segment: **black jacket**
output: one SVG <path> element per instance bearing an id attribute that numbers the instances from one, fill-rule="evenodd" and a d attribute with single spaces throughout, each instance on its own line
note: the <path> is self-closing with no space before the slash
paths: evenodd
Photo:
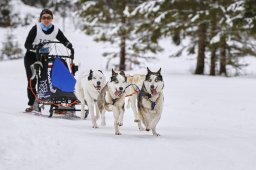
<path id="1" fill-rule="evenodd" d="M 34 42 L 37 32 L 37 27 L 35 24 L 30 31 L 26 39 L 25 44 L 25 48 L 28 50 L 33 49 L 33 45 L 32 43 Z M 62 31 L 59 29 L 57 34 L 56 39 L 65 45 L 69 44 L 68 45 L 67 48 L 72 48 L 72 45 L 64 35 Z M 42 31 L 46 34 L 50 34 L 52 33 L 54 29 L 54 24 L 49 30 L 45 31 L 44 30 Z"/>

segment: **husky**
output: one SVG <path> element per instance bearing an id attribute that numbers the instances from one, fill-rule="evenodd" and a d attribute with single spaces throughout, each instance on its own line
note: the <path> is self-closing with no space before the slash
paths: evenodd
<path id="1" fill-rule="evenodd" d="M 142 86 L 146 76 L 145 74 L 136 74 L 132 75 L 128 75 L 127 78 L 127 82 L 131 84 L 130 85 L 126 90 L 127 95 L 128 97 L 128 101 L 127 108 L 131 108 L 134 114 L 134 122 L 138 123 L 138 127 L 140 131 L 145 130 L 142 126 L 140 120 L 139 122 L 139 117 L 137 109 L 137 100 L 139 92 Z"/>
<path id="2" fill-rule="evenodd" d="M 144 81 L 139 95 L 138 96 L 138 113 L 140 118 L 145 126 L 147 131 L 152 130 L 153 135 L 157 136 L 161 135 L 156 132 L 156 126 L 160 119 L 163 108 L 164 97 L 163 92 L 164 84 L 163 79 L 161 73 L 161 67 L 157 72 L 153 72 L 148 69 L 150 68 L 147 68 L 147 72 L 146 77 Z"/>
<path id="3" fill-rule="evenodd" d="M 89 109 L 89 113 L 91 117 L 92 125 L 93 128 L 98 128 L 97 121 L 99 117 L 99 110 L 96 104 L 97 99 L 101 91 L 106 84 L 106 79 L 102 71 L 100 70 L 95 71 L 91 70 L 90 69 L 89 75 L 82 74 L 77 78 L 77 82 L 75 86 L 75 93 L 78 99 L 81 103 L 81 119 L 84 119 L 85 115 L 85 105 L 87 105 Z M 95 118 L 94 108 L 95 107 L 96 112 L 96 116 Z"/>
<path id="4" fill-rule="evenodd" d="M 120 131 L 119 130 L 119 126 L 122 126 L 123 124 L 124 107 L 125 103 L 125 95 L 124 91 L 127 85 L 127 76 L 126 78 L 124 71 L 116 72 L 112 69 L 112 74 L 110 80 L 105 86 L 102 90 L 98 98 L 97 103 L 99 109 L 102 117 L 103 123 L 104 125 L 105 123 L 105 112 L 108 111 L 112 111 L 114 116 L 115 135 L 121 135 Z"/>

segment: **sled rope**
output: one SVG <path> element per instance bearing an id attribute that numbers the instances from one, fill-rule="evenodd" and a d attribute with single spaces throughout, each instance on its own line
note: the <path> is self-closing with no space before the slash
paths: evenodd
<path id="1" fill-rule="evenodd" d="M 127 86 L 126 87 L 124 90 L 124 93 L 126 89 L 130 86 L 132 86 L 134 90 L 134 92 L 125 96 L 126 97 L 128 97 L 140 92 L 140 91 L 139 87 L 135 84 L 130 84 Z"/>

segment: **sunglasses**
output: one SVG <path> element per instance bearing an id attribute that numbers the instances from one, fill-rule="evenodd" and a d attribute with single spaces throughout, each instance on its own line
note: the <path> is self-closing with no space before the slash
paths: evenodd
<path id="1" fill-rule="evenodd" d="M 51 20 L 53 18 L 49 16 L 47 17 L 44 16 L 40 18 L 43 20 Z"/>

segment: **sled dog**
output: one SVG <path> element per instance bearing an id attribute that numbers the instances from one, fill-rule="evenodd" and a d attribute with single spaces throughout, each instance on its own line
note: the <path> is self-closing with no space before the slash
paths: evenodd
<path id="1" fill-rule="evenodd" d="M 84 119 L 85 115 L 85 105 L 86 103 L 89 109 L 89 113 L 91 117 L 92 125 L 93 128 L 98 128 L 97 121 L 99 117 L 99 110 L 96 103 L 98 97 L 101 91 L 105 85 L 106 83 L 106 79 L 102 71 L 100 70 L 95 70 L 97 71 L 90 70 L 89 75 L 83 74 L 82 74 L 77 78 L 77 82 L 75 86 L 75 93 L 78 99 L 81 103 L 81 119 Z M 95 107 L 96 112 L 96 116 L 94 112 L 94 107 Z"/>
<path id="2" fill-rule="evenodd" d="M 143 74 L 136 74 L 132 75 L 128 75 L 127 77 L 127 81 L 130 85 L 126 90 L 126 94 L 127 94 L 129 99 L 128 100 L 127 108 L 131 108 L 134 114 L 134 122 L 137 122 L 139 130 L 145 130 L 142 126 L 140 120 L 139 122 L 139 117 L 137 109 L 137 100 L 139 92 L 142 86 L 145 79 L 145 75 Z"/>
<path id="3" fill-rule="evenodd" d="M 127 85 L 127 76 L 126 78 L 124 71 L 116 72 L 112 69 L 112 74 L 110 80 L 102 90 L 98 98 L 97 102 L 100 112 L 102 116 L 103 124 L 105 124 L 105 112 L 108 111 L 112 111 L 114 116 L 114 120 L 115 134 L 117 135 L 121 135 L 120 131 L 119 130 L 119 126 L 122 126 L 123 124 L 124 107 L 125 103 L 125 95 L 124 91 Z"/>
<path id="4" fill-rule="evenodd" d="M 164 84 L 163 79 L 161 73 L 161 67 L 157 72 L 153 72 L 147 68 L 147 72 L 146 77 L 143 83 L 140 93 L 138 97 L 138 113 L 140 118 L 145 126 L 147 131 L 152 130 L 153 135 L 158 136 L 160 135 L 156 132 L 156 126 L 160 119 L 163 108 L 163 104 L 164 98 L 163 91 Z"/>

